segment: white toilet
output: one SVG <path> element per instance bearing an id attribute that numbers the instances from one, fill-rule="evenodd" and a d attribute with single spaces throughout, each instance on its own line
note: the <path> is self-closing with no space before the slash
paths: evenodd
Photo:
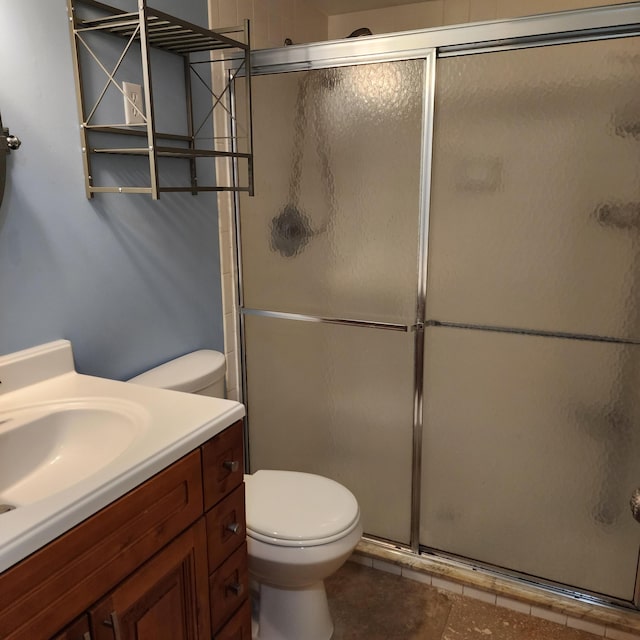
<path id="1" fill-rule="evenodd" d="M 318 475 L 290 471 L 260 470 L 245 477 L 247 537 L 250 575 L 257 589 L 258 621 L 253 636 L 254 640 L 329 640 L 333 632 L 333 623 L 329 612 L 323 580 L 342 567 L 363 534 L 358 505 L 352 493 L 337 482 Z M 134 383 L 224 398 L 225 355 L 215 351 L 200 350 L 168 362 L 131 379 Z"/>

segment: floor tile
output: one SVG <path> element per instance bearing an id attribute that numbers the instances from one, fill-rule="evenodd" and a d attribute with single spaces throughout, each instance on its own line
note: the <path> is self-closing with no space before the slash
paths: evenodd
<path id="1" fill-rule="evenodd" d="M 580 630 L 568 628 L 547 620 L 502 607 L 452 594 L 448 597 L 452 606 L 442 640 L 477 640 L 481 639 L 492 640 L 597 640 L 597 636 Z"/>
<path id="2" fill-rule="evenodd" d="M 599 640 L 597 636 L 582 630 L 569 628 L 544 619 L 450 592 L 445 592 L 423 583 L 359 564 L 349 562 L 326 582 L 327 593 L 335 627 L 333 640 Z"/>
<path id="3" fill-rule="evenodd" d="M 427 585 L 406 578 L 353 563 L 347 563 L 340 571 L 326 581 L 327 593 L 335 628 L 332 640 L 440 640 L 450 611 L 451 605 L 446 595 Z"/>

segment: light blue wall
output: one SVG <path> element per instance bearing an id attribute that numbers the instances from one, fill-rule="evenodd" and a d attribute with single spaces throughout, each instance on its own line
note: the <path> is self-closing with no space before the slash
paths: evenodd
<path id="1" fill-rule="evenodd" d="M 65 0 L 0 0 L 0 20 L 4 30 L 0 39 L 0 111 L 4 125 L 22 140 L 22 147 L 8 157 L 6 193 L 0 209 L 0 355 L 58 338 L 71 339 L 79 372 L 123 379 L 173 357 L 201 347 L 221 350 L 223 344 L 216 198 L 211 194 L 163 194 L 159 202 L 142 195 L 98 194 L 91 202 L 85 198 L 70 41 Z M 151 6 L 198 24 L 207 25 L 206 0 L 156 0 Z M 111 4 L 127 9 L 135 9 L 135 0 L 117 0 Z"/>

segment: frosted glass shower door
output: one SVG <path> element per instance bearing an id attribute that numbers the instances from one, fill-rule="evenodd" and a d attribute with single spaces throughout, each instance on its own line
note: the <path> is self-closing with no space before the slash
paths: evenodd
<path id="1" fill-rule="evenodd" d="M 410 333 L 323 323 L 314 323 L 248 315 L 246 323 L 251 469 L 270 468 L 304 471 L 330 477 L 351 489 L 358 499 L 365 531 L 383 538 L 409 543 L 410 530 L 413 370 L 413 337 Z"/>
<path id="2" fill-rule="evenodd" d="M 255 179 L 255 198 L 241 198 L 240 209 L 243 303 L 250 458 L 250 469 L 281 468 L 319 473 L 338 480 L 351 489 L 359 500 L 367 534 L 409 543 L 411 514 L 414 340 L 410 327 L 416 323 L 421 206 L 420 173 L 423 133 L 424 59 L 257 76 L 253 80 Z"/>
<path id="3" fill-rule="evenodd" d="M 629 602 L 634 600 L 640 543 L 640 528 L 629 512 L 629 497 L 640 482 L 640 249 L 640 92 L 639 39 L 627 38 L 439 59 L 436 78 L 435 120 L 428 273 L 422 477 L 421 545 Z"/>

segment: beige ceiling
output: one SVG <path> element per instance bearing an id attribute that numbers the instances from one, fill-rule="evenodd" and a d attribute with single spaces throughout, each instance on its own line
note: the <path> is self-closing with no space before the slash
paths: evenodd
<path id="1" fill-rule="evenodd" d="M 315 0 L 315 2 L 327 15 L 331 15 L 347 13 L 407 4 L 412 4 L 425 1 L 423 0 Z"/>

